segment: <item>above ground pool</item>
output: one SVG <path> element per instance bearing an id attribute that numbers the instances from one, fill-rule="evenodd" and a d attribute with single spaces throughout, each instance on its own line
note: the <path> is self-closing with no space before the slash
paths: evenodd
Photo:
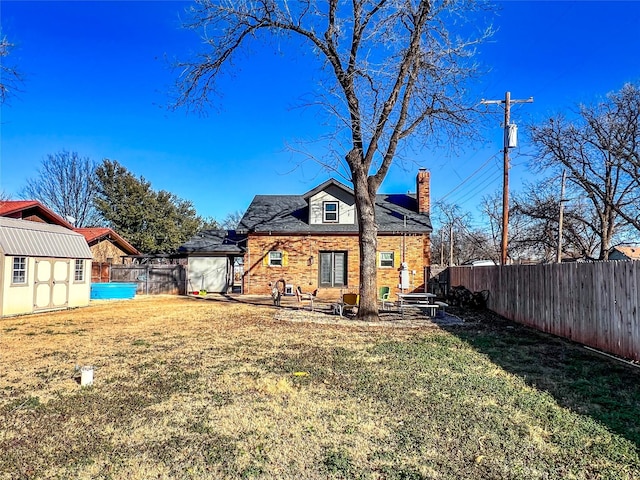
<path id="1" fill-rule="evenodd" d="M 91 288 L 90 299 L 94 300 L 101 299 L 132 299 L 136 295 L 137 283 L 118 283 L 114 282 L 112 283 L 92 283 Z"/>

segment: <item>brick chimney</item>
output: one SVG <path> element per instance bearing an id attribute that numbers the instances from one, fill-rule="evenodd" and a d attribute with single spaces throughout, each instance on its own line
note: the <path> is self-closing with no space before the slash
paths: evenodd
<path id="1" fill-rule="evenodd" d="M 418 209 L 418 213 L 429 214 L 430 212 L 430 173 L 424 168 L 420 168 L 416 178 L 416 197 Z"/>

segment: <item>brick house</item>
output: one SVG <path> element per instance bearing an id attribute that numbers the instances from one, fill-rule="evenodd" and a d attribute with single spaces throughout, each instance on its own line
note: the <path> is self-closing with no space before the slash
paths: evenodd
<path id="1" fill-rule="evenodd" d="M 359 241 L 353 190 L 332 178 L 303 195 L 256 195 L 240 222 L 236 232 L 246 236 L 246 249 L 244 255 L 243 292 L 247 294 L 268 294 L 269 284 L 283 279 L 289 290 L 300 286 L 305 293 L 317 290 L 318 297 L 328 299 L 337 298 L 342 290 L 357 291 L 359 287 Z M 430 173 L 421 168 L 416 177 L 416 193 L 378 194 L 376 201 L 376 218 L 378 226 L 377 285 L 391 287 L 392 297 L 399 291 L 400 273 L 405 263 L 405 289 L 411 291 L 423 291 L 430 264 L 430 235 L 432 228 L 430 217 Z"/>

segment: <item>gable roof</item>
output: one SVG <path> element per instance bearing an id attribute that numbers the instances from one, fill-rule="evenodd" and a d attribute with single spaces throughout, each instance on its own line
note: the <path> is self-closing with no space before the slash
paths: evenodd
<path id="1" fill-rule="evenodd" d="M 330 180 L 303 195 L 256 195 L 240 222 L 237 229 L 239 233 L 259 232 L 286 233 L 358 233 L 358 224 L 309 224 L 308 198 L 325 189 L 330 185 L 335 185 L 353 195 L 353 191 L 334 180 Z M 379 233 L 427 233 L 432 231 L 430 215 L 417 213 L 417 203 L 415 195 L 409 194 L 377 194 L 375 205 L 376 219 Z"/>
<path id="2" fill-rule="evenodd" d="M 79 259 L 92 259 L 92 254 L 83 236 L 62 226 L 11 218 L 0 217 L 0 250 L 4 255 L 38 257 L 45 257 Z"/>
<path id="3" fill-rule="evenodd" d="M 89 245 L 91 246 L 105 239 L 110 241 L 117 246 L 128 255 L 140 255 L 139 251 L 122 237 L 110 228 L 96 227 L 90 228 L 75 228 L 74 231 L 83 235 Z"/>
<path id="4" fill-rule="evenodd" d="M 301 197 L 307 200 L 318 193 L 325 190 L 330 186 L 334 186 L 344 191 L 350 195 L 354 197 L 354 191 L 350 188 L 334 179 L 329 179 L 320 185 L 311 190 Z"/>
<path id="5" fill-rule="evenodd" d="M 16 201 L 9 200 L 0 202 L 0 215 L 4 216 L 15 212 L 23 210 L 29 207 L 35 206 L 39 204 L 39 202 L 31 200 L 21 201 Z"/>
<path id="6" fill-rule="evenodd" d="M 226 255 L 227 254 L 243 254 L 245 250 L 243 248 L 246 237 L 237 235 L 234 230 L 218 230 L 214 229 L 202 231 L 197 234 L 178 248 L 178 253 L 189 254 L 199 254 L 203 255 L 214 254 Z"/>
<path id="7" fill-rule="evenodd" d="M 0 202 L 0 216 L 14 218 L 23 219 L 27 216 L 35 215 L 46 221 L 46 223 L 58 225 L 70 229 L 75 228 L 72 224 L 36 200 L 25 200 L 17 201 L 9 200 Z"/>

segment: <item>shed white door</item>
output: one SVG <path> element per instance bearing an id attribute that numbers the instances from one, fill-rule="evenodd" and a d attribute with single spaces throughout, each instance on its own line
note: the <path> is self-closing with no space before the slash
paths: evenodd
<path id="1" fill-rule="evenodd" d="M 189 257 L 189 284 L 187 290 L 191 292 L 199 291 L 204 289 L 208 292 L 226 293 L 229 286 L 228 280 L 229 276 L 229 260 L 225 257 Z"/>
<path id="2" fill-rule="evenodd" d="M 35 264 L 34 303 L 34 311 L 56 308 L 62 308 L 68 306 L 69 292 L 70 260 L 66 259 L 36 259 Z"/>

